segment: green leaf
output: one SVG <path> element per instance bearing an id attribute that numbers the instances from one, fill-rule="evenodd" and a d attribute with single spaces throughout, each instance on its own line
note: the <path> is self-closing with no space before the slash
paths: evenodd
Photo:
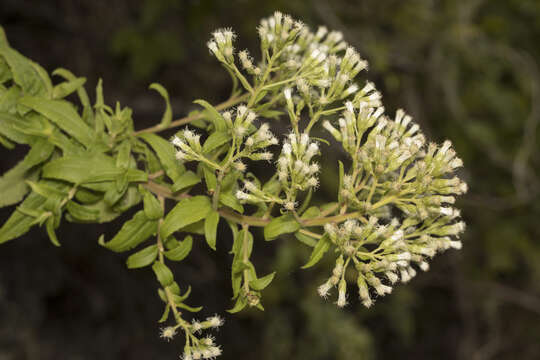
<path id="1" fill-rule="evenodd" d="M 202 163 L 200 163 L 200 169 L 202 170 L 205 180 L 206 186 L 209 193 L 214 192 L 217 186 L 217 179 L 215 174 L 215 170 L 210 168 L 206 165 Z"/>
<path id="2" fill-rule="evenodd" d="M 152 268 L 160 284 L 164 287 L 166 287 L 172 284 L 174 280 L 173 275 L 170 269 L 164 264 L 160 262 L 155 262 L 152 266 Z"/>
<path id="3" fill-rule="evenodd" d="M 164 323 L 163 322 L 167 321 L 168 318 L 170 313 L 170 306 L 171 305 L 167 304 L 161 318 L 157 321 L 160 323 Z"/>
<path id="4" fill-rule="evenodd" d="M 22 167 L 20 163 L 4 174 L 4 176 L 0 177 L 0 198 L 0 207 L 8 206 L 20 202 L 28 192 L 29 188 L 25 180 L 30 179 L 23 165 Z"/>
<path id="5" fill-rule="evenodd" d="M 3 194 L 0 198 L 0 207 L 11 205 L 20 201 L 28 191 L 29 189 L 25 181 L 37 177 L 38 169 L 34 171 L 29 171 L 35 166 L 41 163 L 49 158 L 55 147 L 44 139 L 39 139 L 30 150 L 23 160 L 7 172 L 0 179 L 0 194 Z"/>
<path id="6" fill-rule="evenodd" d="M 329 237 L 325 234 L 318 242 L 315 246 L 310 256 L 310 258 L 308 262 L 303 266 L 302 265 L 302 269 L 306 269 L 313 266 L 314 265 L 319 261 L 330 247 L 331 243 Z"/>
<path id="7" fill-rule="evenodd" d="M 169 260 L 176 261 L 180 261 L 184 259 L 191 252 L 192 248 L 193 240 L 192 236 L 187 235 L 183 241 L 178 242 L 177 246 L 174 248 L 163 253 Z"/>
<path id="8" fill-rule="evenodd" d="M 35 97 L 26 96 L 19 99 L 19 103 L 29 107 L 35 111 L 41 114 L 53 122 L 60 128 L 88 148 L 95 142 L 95 133 L 81 118 L 70 103 L 62 100 L 51 100 Z"/>
<path id="9" fill-rule="evenodd" d="M 149 265 L 153 263 L 157 257 L 158 253 L 158 248 L 156 244 L 147 247 L 129 256 L 126 262 L 128 268 L 130 269 L 141 268 Z"/>
<path id="10" fill-rule="evenodd" d="M 217 211 L 212 210 L 206 217 L 205 222 L 205 237 L 207 242 L 211 249 L 216 250 L 216 246 L 217 228 L 219 222 L 220 216 Z"/>
<path id="11" fill-rule="evenodd" d="M 6 43 L 0 42 L 0 54 L 5 60 L 9 66 L 15 83 L 21 87 L 26 94 L 35 95 L 46 95 L 48 91 L 49 85 L 43 77 L 42 69 L 15 50 L 9 47 Z"/>
<path id="12" fill-rule="evenodd" d="M 226 311 L 232 314 L 237 313 L 242 310 L 246 307 L 247 303 L 246 299 L 243 297 L 239 297 L 236 301 L 235 305 L 231 309 L 227 310 Z"/>
<path id="13" fill-rule="evenodd" d="M 302 219 L 310 219 L 318 217 L 320 214 L 320 209 L 316 206 L 311 206 L 313 207 L 309 207 L 301 216 Z"/>
<path id="14" fill-rule="evenodd" d="M 52 91 L 52 99 L 61 99 L 66 97 L 76 91 L 83 86 L 86 82 L 86 78 L 82 77 L 83 78 L 78 78 L 68 81 L 59 84 L 54 87 Z"/>
<path id="15" fill-rule="evenodd" d="M 17 117 L 4 112 L 0 112 L 0 133 L 12 141 L 21 144 L 28 144 L 32 141 L 33 137 L 19 130 L 15 125 L 17 123 L 23 122 Z"/>
<path id="16" fill-rule="evenodd" d="M 275 110 L 273 109 L 269 109 L 271 110 L 267 110 L 257 111 L 257 114 L 261 117 L 265 118 L 269 118 L 278 119 L 284 113 L 281 111 Z"/>
<path id="17" fill-rule="evenodd" d="M 61 245 L 60 244 L 56 235 L 55 230 L 54 222 L 54 218 L 52 216 L 47 219 L 46 224 L 46 230 L 49 238 L 52 244 L 59 247 Z"/>
<path id="18" fill-rule="evenodd" d="M 80 202 L 84 204 L 90 204 L 95 203 L 103 198 L 103 194 L 87 189 L 80 187 L 82 188 L 78 188 L 76 193 L 75 194 L 75 198 Z"/>
<path id="19" fill-rule="evenodd" d="M 116 165 L 119 168 L 128 168 L 130 163 L 131 157 L 131 144 L 129 140 L 127 140 L 122 142 L 117 146 Z"/>
<path id="20" fill-rule="evenodd" d="M 46 201 L 45 198 L 32 192 L 12 214 L 0 229 L 0 243 L 3 243 L 21 236 L 27 232 L 34 224 L 35 216 L 29 216 L 23 209 L 31 209 L 37 213 L 41 212 Z"/>
<path id="21" fill-rule="evenodd" d="M 143 202 L 145 215 L 150 219 L 153 220 L 159 219 L 163 217 L 163 209 L 159 201 L 152 193 L 145 189 L 141 187 L 143 190 Z"/>
<path id="22" fill-rule="evenodd" d="M 79 155 L 73 155 L 64 157 L 51 161 L 43 167 L 42 177 L 57 179 L 70 182 L 76 184 L 82 184 L 95 183 L 109 181 L 114 181 L 125 173 L 129 182 L 145 182 L 149 179 L 145 172 L 135 169 L 121 169 L 116 167 L 114 159 L 103 154 L 88 153 Z M 106 189 L 100 188 L 99 190 L 105 191 Z"/>
<path id="23" fill-rule="evenodd" d="M 207 154 L 208 153 L 221 146 L 225 144 L 231 140 L 231 137 L 229 133 L 224 131 L 216 131 L 211 134 L 206 140 L 202 148 L 203 153 Z"/>
<path id="24" fill-rule="evenodd" d="M 9 46 L 9 44 L 4 30 L 2 26 L 0 24 L 0 46 Z"/>
<path id="25" fill-rule="evenodd" d="M 340 161 L 338 161 L 339 167 L 339 185 L 338 189 L 343 189 L 344 168 L 344 166 L 342 162 Z M 338 190 L 338 202 L 341 203 L 342 203 L 342 199 L 341 192 L 342 191 Z"/>
<path id="26" fill-rule="evenodd" d="M 148 219 L 143 211 L 138 211 L 133 217 L 133 218 L 124 223 L 124 224 L 120 230 L 109 242 L 105 243 L 103 237 L 100 237 L 99 244 L 115 252 L 121 252 L 129 250 L 135 247 L 156 233 L 158 221 Z"/>
<path id="27" fill-rule="evenodd" d="M 264 227 L 264 236 L 267 241 L 273 240 L 279 236 L 283 234 L 291 233 L 295 232 L 300 229 L 300 225 L 291 214 L 287 214 L 273 219 Z"/>
<path id="28" fill-rule="evenodd" d="M 200 235 L 204 235 L 204 219 L 189 225 L 183 228 L 182 229 L 183 232 L 196 234 Z"/>
<path id="29" fill-rule="evenodd" d="M 10 69 L 8 65 L 2 57 L 0 57 L 0 84 L 3 84 L 8 81 L 12 79 L 12 74 Z M 5 90 L 5 86 L 1 85 L 0 92 Z"/>
<path id="30" fill-rule="evenodd" d="M 181 200 L 166 216 L 161 226 L 161 230 L 160 230 L 162 238 L 166 238 L 174 232 L 205 218 L 211 210 L 211 203 L 209 198 L 205 196 L 196 196 Z"/>
<path id="31" fill-rule="evenodd" d="M 132 184 L 133 185 L 128 186 L 127 190 L 120 200 L 112 207 L 113 211 L 122 213 L 126 211 L 133 206 L 138 204 L 142 200 L 142 196 L 140 194 L 136 185 Z"/>
<path id="32" fill-rule="evenodd" d="M 272 281 L 276 273 L 277 272 L 273 272 L 261 278 L 252 281 L 251 280 L 249 284 L 252 289 L 259 291 L 261 291 L 267 287 Z"/>
<path id="33" fill-rule="evenodd" d="M 15 146 L 15 145 L 12 141 L 8 139 L 0 133 L 0 145 L 4 146 L 5 148 L 10 150 L 14 148 Z"/>
<path id="34" fill-rule="evenodd" d="M 175 304 L 181 308 L 191 312 L 199 312 L 203 308 L 202 306 L 196 307 L 192 307 L 188 305 L 181 302 L 179 302 Z"/>
<path id="35" fill-rule="evenodd" d="M 68 213 L 72 216 L 74 220 L 82 222 L 98 222 L 99 216 L 99 211 L 77 203 L 73 201 L 69 201 L 66 205 L 66 209 Z"/>
<path id="36" fill-rule="evenodd" d="M 68 70 L 61 68 L 59 68 L 52 72 L 53 75 L 57 75 L 67 80 L 71 83 L 84 78 L 78 78 L 72 73 Z M 84 108 L 90 108 L 91 110 L 91 106 L 89 98 L 87 93 L 84 87 L 82 85 L 75 90 L 77 91 L 80 101 Z"/>
<path id="37" fill-rule="evenodd" d="M 73 206 L 77 203 L 70 202 L 66 205 L 69 215 L 67 218 L 69 221 L 76 222 L 86 222 L 105 223 L 113 220 L 118 217 L 121 213 L 120 211 L 116 211 L 103 201 L 101 201 L 88 205 L 82 205 L 78 204 L 74 206 L 78 208 L 74 210 L 73 214 L 69 211 L 74 209 Z"/>
<path id="38" fill-rule="evenodd" d="M 244 211 L 244 207 L 232 193 L 232 189 L 229 191 L 222 191 L 220 194 L 219 198 L 219 202 L 224 205 L 229 207 L 242 214 Z"/>
<path id="39" fill-rule="evenodd" d="M 253 235 L 248 230 L 246 234 L 245 230 L 241 230 L 235 238 L 233 243 L 233 247 L 231 251 L 235 256 L 235 259 L 240 259 L 244 253 L 243 247 L 244 241 L 244 236 L 247 236 L 247 257 L 249 258 L 251 254 L 253 246 Z"/>
<path id="40" fill-rule="evenodd" d="M 192 171 L 187 171 L 181 175 L 180 176 L 171 187 L 171 191 L 174 193 L 187 188 L 193 186 L 201 182 L 201 178 Z"/>
<path id="41" fill-rule="evenodd" d="M 200 99 L 194 101 L 194 103 L 198 104 L 205 108 L 206 110 L 206 117 L 214 124 L 216 131 L 223 131 L 227 130 L 227 126 L 225 121 L 221 115 L 215 108 L 215 107 L 210 104 L 204 100 Z"/>
<path id="42" fill-rule="evenodd" d="M 169 142 L 158 136 L 154 134 L 148 133 L 145 133 L 138 135 L 140 137 L 146 142 L 150 145 L 157 155 L 166 173 L 173 181 L 177 181 L 182 174 L 185 170 L 184 166 L 180 164 L 176 157 L 176 153 L 173 145 Z"/>
<path id="43" fill-rule="evenodd" d="M 311 237 L 300 232 L 296 232 L 294 235 L 299 241 L 311 247 L 315 247 L 317 243 L 317 239 Z"/>
<path id="44" fill-rule="evenodd" d="M 169 96 L 167 91 L 163 86 L 158 83 L 152 83 L 149 87 L 149 89 L 152 89 L 158 92 L 164 99 L 166 103 L 166 108 L 161 120 L 160 125 L 162 128 L 166 128 L 172 121 L 172 109 L 170 103 Z"/>

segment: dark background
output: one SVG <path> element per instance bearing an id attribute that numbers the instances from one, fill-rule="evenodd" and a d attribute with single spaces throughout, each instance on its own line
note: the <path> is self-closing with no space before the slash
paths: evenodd
<path id="1" fill-rule="evenodd" d="M 343 311 L 316 297 L 316 288 L 329 273 L 330 263 L 320 265 L 313 271 L 299 270 L 309 251 L 289 238 L 269 244 L 256 240 L 253 259 L 260 273 L 279 270 L 275 282 L 262 294 L 266 312 L 248 311 L 226 318 L 226 324 L 216 336 L 225 351 L 222 359 L 540 359 L 540 242 L 539 165 L 540 73 L 537 65 L 540 51 L 540 2 L 536 0 L 507 0 L 247 1 L 113 0 L 74 1 L 0 0 L 0 21 L 12 46 L 50 71 L 62 66 L 85 78 L 90 92 L 102 76 L 107 103 L 118 101 L 133 108 L 136 127 L 141 129 L 161 119 L 163 101 L 146 87 L 157 80 L 169 90 L 176 118 L 192 110 L 191 100 L 202 97 L 214 103 L 226 98 L 230 89 L 229 77 L 209 54 L 205 45 L 212 30 L 229 25 L 239 34 L 238 48 L 257 49 L 256 24 L 277 9 L 292 14 L 314 28 L 321 23 L 342 32 L 370 63 L 369 77 L 383 93 L 385 106 L 391 112 L 402 106 L 420 123 L 429 139 L 439 142 L 449 137 L 466 165 L 459 175 L 469 183 L 470 192 L 458 202 L 469 228 L 463 237 L 464 249 L 435 257 L 430 272 L 419 274 L 410 284 L 397 286 L 392 295 L 378 300 L 375 307 L 366 311 L 356 299 Z M 31 359 L 175 359 L 184 347 L 181 338 L 169 344 L 160 341 L 158 320 L 162 308 L 151 270 L 128 271 L 124 264 L 126 256 L 108 252 L 97 244 L 99 233 L 114 234 L 123 219 L 108 225 L 82 225 L 66 223 L 58 231 L 63 247 L 54 249 L 41 228 L 0 247 L 0 360 Z M 199 240 L 189 258 L 173 268 L 180 286 L 193 285 L 192 304 L 205 306 L 199 317 L 220 313 L 229 306 L 230 241 L 225 227 L 215 254 Z M 0 166 L 2 172 L 14 165 L 26 148 L 1 151 Z M 335 181 L 331 174 L 323 179 L 321 195 L 332 194 Z M 0 210 L 0 221 L 8 218 L 11 208 Z"/>

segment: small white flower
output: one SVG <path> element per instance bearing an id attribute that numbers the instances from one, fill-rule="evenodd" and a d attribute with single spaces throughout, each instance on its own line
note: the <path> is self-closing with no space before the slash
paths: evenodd
<path id="1" fill-rule="evenodd" d="M 284 90 L 284 94 L 285 98 L 287 101 L 291 100 L 291 89 L 289 88 L 287 88 Z"/>
<path id="2" fill-rule="evenodd" d="M 456 240 L 454 241 L 450 241 L 449 244 L 451 248 L 459 250 L 462 249 L 462 242 L 460 240 Z"/>
<path id="3" fill-rule="evenodd" d="M 214 316 L 207 318 L 207 320 L 209 323 L 211 327 L 218 327 L 222 326 L 224 322 L 222 318 L 217 315 L 214 315 Z"/>
<path id="4" fill-rule="evenodd" d="M 329 290 L 330 290 L 332 286 L 329 281 L 328 281 L 323 284 L 319 286 L 317 290 L 319 295 L 324 298 L 326 299 L 329 294 Z"/>
<path id="5" fill-rule="evenodd" d="M 389 271 L 385 272 L 385 274 L 388 279 L 392 284 L 396 283 L 399 279 L 398 275 L 393 272 Z"/>
<path id="6" fill-rule="evenodd" d="M 422 261 L 419 265 L 420 269 L 423 271 L 428 271 L 429 269 L 429 263 L 428 263 L 424 261 Z"/>
<path id="7" fill-rule="evenodd" d="M 161 329 L 160 337 L 168 341 L 170 341 L 176 334 L 177 333 L 175 328 L 173 327 L 166 327 Z"/>

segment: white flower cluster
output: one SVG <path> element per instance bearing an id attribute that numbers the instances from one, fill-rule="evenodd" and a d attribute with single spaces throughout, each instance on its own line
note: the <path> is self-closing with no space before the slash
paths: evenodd
<path id="1" fill-rule="evenodd" d="M 312 161 L 314 156 L 320 153 L 318 144 L 310 139 L 309 135 L 305 133 L 301 134 L 299 138 L 296 134 L 290 133 L 283 145 L 281 154 L 277 161 L 277 176 L 282 188 L 285 193 L 285 198 L 279 198 L 272 194 L 261 189 L 252 182 L 248 181 L 244 182 L 245 191 L 239 190 L 236 194 L 237 198 L 242 201 L 255 203 L 260 202 L 275 202 L 283 205 L 285 209 L 291 211 L 295 209 L 296 205 L 296 198 L 298 191 L 304 191 L 309 189 L 318 187 L 319 183 L 318 177 L 318 173 L 320 169 L 318 164 Z"/>
<path id="2" fill-rule="evenodd" d="M 202 155 L 202 148 L 200 142 L 200 135 L 187 128 L 181 132 L 181 137 L 175 135 L 171 141 L 173 145 L 177 147 L 176 158 L 182 161 L 190 161 L 199 160 Z"/>
<path id="3" fill-rule="evenodd" d="M 372 217 L 362 226 L 355 220 L 347 220 L 341 225 L 329 224 L 325 225 L 325 233 L 342 254 L 338 258 L 331 277 L 318 288 L 319 295 L 326 298 L 333 287 L 338 286 L 338 296 L 337 305 L 341 307 L 346 305 L 346 293 L 345 272 L 351 259 L 358 273 L 357 283 L 360 299 L 365 306 L 369 307 L 373 304 L 374 300 L 370 293 L 370 287 L 377 296 L 383 296 L 392 292 L 392 285 L 400 281 L 406 283 L 417 274 L 413 264 L 425 272 L 430 268 L 427 259 L 433 257 L 436 253 L 452 248 L 461 249 L 461 242 L 457 240 L 451 240 L 450 236 L 456 236 L 463 232 L 465 225 L 461 222 L 449 225 L 441 219 L 428 226 L 424 226 L 420 232 L 415 226 L 409 226 L 394 219 L 387 225 L 380 225 L 378 218 Z"/>
<path id="4" fill-rule="evenodd" d="M 213 34 L 213 39 L 208 42 L 207 45 L 209 49 L 219 61 L 226 63 L 230 63 L 234 62 L 234 50 L 233 41 L 236 36 L 231 29 L 218 29 Z"/>
<path id="5" fill-rule="evenodd" d="M 242 161 L 243 157 L 254 161 L 263 160 L 270 161 L 273 157 L 272 153 L 266 150 L 267 147 L 278 144 L 278 139 L 270 132 L 268 123 L 262 123 L 258 128 L 254 125 L 257 115 L 254 111 L 250 110 L 244 105 L 239 105 L 235 111 L 225 111 L 220 115 L 225 123 L 230 136 L 234 139 L 229 159 L 233 159 L 232 164 L 235 169 L 241 172 L 246 171 L 246 166 Z M 171 140 L 173 145 L 177 147 L 176 158 L 184 162 L 191 161 L 199 161 L 208 163 L 218 169 L 218 164 L 212 162 L 204 152 L 201 143 L 201 136 L 186 128 Z"/>
<path id="6" fill-rule="evenodd" d="M 343 306 L 347 304 L 345 273 L 349 264 L 354 264 L 358 274 L 357 283 L 361 300 L 367 307 L 373 303 L 372 293 L 382 296 L 391 292 L 391 285 L 398 281 L 406 282 L 416 275 L 416 268 L 429 269 L 427 259 L 444 250 L 462 247 L 458 237 L 465 227 L 459 219 L 460 211 L 453 207 L 455 196 L 467 192 L 467 185 L 456 177 L 450 178 L 450 174 L 463 165 L 448 140 L 441 145 L 427 144 L 419 126 L 402 110 L 398 110 L 393 118 L 386 115 L 379 93 L 371 81 L 360 86 L 357 77 L 368 66 L 355 49 L 346 44 L 341 33 L 321 27 L 315 32 L 286 15 L 277 12 L 263 21 L 258 29 L 261 41 L 262 59 L 256 65 L 247 51 L 239 52 L 238 57 L 243 69 L 254 77 L 252 87 L 236 68 L 233 57 L 227 58 L 234 36 L 223 31 L 211 41 L 213 54 L 230 62 L 230 67 L 248 91 L 277 105 L 285 105 L 293 132 L 284 140 L 281 153 L 276 163 L 277 174 L 263 187 L 257 179 L 244 180 L 244 188 L 235 193 L 240 202 L 261 203 L 269 202 L 279 204 L 289 211 L 295 211 L 298 193 L 319 186 L 319 165 L 312 159 L 319 154 L 319 145 L 310 138 L 310 130 L 323 118 L 323 126 L 342 146 L 353 162 L 341 179 L 336 214 L 355 213 L 360 222 L 343 218 L 335 223 L 326 224 L 324 236 L 335 245 L 340 253 L 331 277 L 319 289 L 320 296 L 326 297 L 335 285 L 338 289 L 337 306 Z M 261 148 L 278 143 L 265 126 L 260 127 L 261 134 L 255 133 L 244 141 L 245 148 L 256 147 L 260 142 Z M 245 125 L 235 132 L 237 137 L 250 126 Z M 271 154 L 255 156 L 254 160 L 271 158 Z M 307 112 L 309 121 L 305 127 L 302 122 Z"/>
<path id="7" fill-rule="evenodd" d="M 310 137 L 307 133 L 303 133 L 299 136 L 291 132 L 283 145 L 281 154 L 277 162 L 278 178 L 287 195 L 287 202 L 284 206 L 289 210 L 293 210 L 297 191 L 304 191 L 310 188 L 315 188 L 319 186 L 318 173 L 320 169 L 318 163 L 312 161 L 314 156 L 319 154 L 320 150 L 318 144 L 310 139 Z"/>
<path id="8" fill-rule="evenodd" d="M 262 20 L 258 29 L 259 36 L 263 52 L 264 52 L 270 49 L 275 52 L 278 51 L 295 39 L 300 34 L 306 34 L 307 28 L 302 22 L 293 20 L 289 15 L 283 14 L 280 12 L 275 12 L 273 16 Z"/>
<path id="9" fill-rule="evenodd" d="M 209 317 L 204 321 L 200 322 L 198 321 L 193 321 L 189 327 L 191 332 L 190 341 L 186 347 L 184 353 L 180 358 L 184 360 L 215 359 L 222 354 L 221 348 L 214 343 L 214 337 L 208 336 L 202 338 L 198 338 L 193 334 L 199 333 L 203 330 L 212 328 L 216 329 L 223 325 L 223 319 L 216 315 L 215 316 Z"/>

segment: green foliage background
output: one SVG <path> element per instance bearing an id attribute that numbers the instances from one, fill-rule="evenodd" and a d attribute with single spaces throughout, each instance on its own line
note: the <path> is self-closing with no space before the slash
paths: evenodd
<path id="1" fill-rule="evenodd" d="M 312 27 L 322 24 L 345 33 L 345 38 L 370 62 L 369 78 L 381 89 L 387 109 L 406 108 L 433 141 L 450 138 L 466 164 L 461 176 L 469 183 L 470 191 L 459 203 L 469 227 L 464 236 L 464 250 L 436 257 L 429 272 L 422 274 L 367 311 L 355 300 L 344 312 L 316 297 L 316 290 L 330 264 L 322 264 L 308 274 L 298 268 L 308 254 L 295 243 L 283 241 L 271 248 L 255 245 L 254 255 L 262 268 L 277 270 L 278 275 L 265 295 L 265 313 L 247 312 L 228 319 L 219 337 L 226 350 L 223 359 L 396 359 L 539 359 L 540 355 L 540 209 L 540 148 L 537 142 L 540 113 L 540 72 L 538 68 L 540 29 L 540 2 L 533 0 L 474 0 L 284 1 L 152 0 L 130 1 L 33 1 L 2 0 L 0 19 L 13 47 L 50 70 L 62 66 L 87 79 L 90 89 L 103 76 L 108 100 L 117 99 L 134 109 L 136 129 L 159 122 L 163 100 L 146 89 L 154 80 L 167 87 L 176 116 L 192 110 L 191 100 L 201 97 L 216 102 L 228 96 L 229 77 L 209 54 L 205 45 L 211 30 L 229 25 L 239 33 L 239 46 L 253 49 L 257 41 L 255 28 L 259 20 L 277 9 L 302 19 Z M 54 249 L 38 229 L 0 249 L 0 359 L 114 359 L 175 358 L 181 349 L 162 344 L 158 338 L 159 300 L 156 296 L 151 273 L 126 271 L 123 258 L 98 247 L 96 240 L 99 233 L 114 234 L 116 227 L 102 228 L 67 223 L 58 231 L 64 247 Z M 182 269 L 181 279 L 190 282 L 197 291 L 193 298 L 205 304 L 209 316 L 229 302 L 227 238 L 214 257 L 202 242 L 194 243 L 194 253 Z M 2 173 L 18 161 L 16 151 L 0 159 Z M 322 180 L 322 197 L 336 180 L 330 177 Z M 0 219 L 6 219 L 11 209 L 2 209 Z"/>

